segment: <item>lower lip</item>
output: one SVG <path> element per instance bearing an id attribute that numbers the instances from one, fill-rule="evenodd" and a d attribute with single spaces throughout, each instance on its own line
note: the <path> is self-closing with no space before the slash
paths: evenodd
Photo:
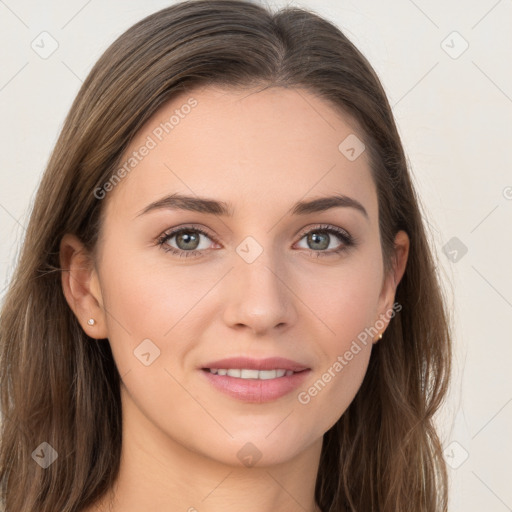
<path id="1" fill-rule="evenodd" d="M 261 380 L 259 379 L 244 379 L 233 377 L 214 374 L 207 370 L 201 370 L 212 385 L 222 392 L 240 401 L 258 403 L 268 402 L 283 397 L 298 387 L 307 377 L 312 370 L 308 369 L 303 371 L 295 373 L 289 376 L 285 376 L 272 379 Z"/>

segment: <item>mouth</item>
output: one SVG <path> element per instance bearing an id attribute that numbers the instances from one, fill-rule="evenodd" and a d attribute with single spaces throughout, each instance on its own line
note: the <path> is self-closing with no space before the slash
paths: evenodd
<path id="1" fill-rule="evenodd" d="M 230 358 L 210 363 L 200 368 L 208 383 L 215 389 L 239 401 L 254 403 L 261 403 L 274 401 L 289 394 L 301 384 L 311 372 L 311 368 L 291 360 L 280 358 L 271 358 L 263 360 L 244 358 Z"/>

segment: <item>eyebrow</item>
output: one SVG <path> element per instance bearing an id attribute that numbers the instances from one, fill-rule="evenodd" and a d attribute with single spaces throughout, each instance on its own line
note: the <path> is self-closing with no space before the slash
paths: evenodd
<path id="1" fill-rule="evenodd" d="M 176 193 L 164 197 L 151 203 L 139 212 L 136 217 L 146 214 L 152 211 L 164 209 L 184 210 L 216 215 L 232 217 L 234 212 L 232 205 L 226 202 L 197 196 L 190 196 Z M 321 212 L 337 207 L 353 208 L 363 214 L 366 219 L 369 219 L 368 213 L 362 204 L 358 201 L 350 197 L 340 194 L 329 196 L 304 201 L 300 201 L 294 204 L 292 208 L 292 215 L 304 215 Z"/>

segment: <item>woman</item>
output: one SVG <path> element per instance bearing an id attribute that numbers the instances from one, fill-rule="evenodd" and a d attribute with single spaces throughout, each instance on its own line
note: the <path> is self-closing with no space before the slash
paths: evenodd
<path id="1" fill-rule="evenodd" d="M 367 60 L 334 25 L 305 9 L 288 8 L 274 14 L 259 5 L 239 0 L 197 0 L 176 4 L 137 23 L 111 45 L 90 72 L 70 111 L 39 188 L 18 265 L 1 312 L 1 355 L 2 431 L 0 470 L 5 511 L 55 512 L 167 510 L 210 511 L 445 511 L 447 506 L 446 470 L 433 419 L 448 389 L 451 347 L 448 316 L 401 143 L 384 90 Z"/>

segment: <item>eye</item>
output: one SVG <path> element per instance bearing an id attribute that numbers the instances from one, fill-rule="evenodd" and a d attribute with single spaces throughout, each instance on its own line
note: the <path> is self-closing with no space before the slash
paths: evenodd
<path id="1" fill-rule="evenodd" d="M 202 257 L 209 246 L 208 242 L 203 242 L 201 238 L 205 238 L 216 242 L 210 234 L 201 228 L 194 226 L 184 226 L 170 230 L 163 234 L 158 238 L 157 242 L 164 250 L 180 257 Z M 305 238 L 308 246 L 306 248 L 310 254 L 317 257 L 324 256 L 330 256 L 341 253 L 351 247 L 356 245 L 356 239 L 343 229 L 332 225 L 320 225 L 301 233 L 300 241 Z M 334 235 L 340 243 L 335 247 L 327 250 L 331 244 Z"/>
<path id="2" fill-rule="evenodd" d="M 166 252 L 170 252 L 180 257 L 201 256 L 203 251 L 208 248 L 208 244 L 206 242 L 206 246 L 201 244 L 201 237 L 211 238 L 209 234 L 201 228 L 190 226 L 186 226 L 164 233 L 158 240 L 158 245 L 162 247 Z M 178 246 L 174 248 L 170 243 L 173 238 L 177 239 L 173 242 Z"/>
<path id="3" fill-rule="evenodd" d="M 307 246 L 306 249 L 310 249 L 310 254 L 314 254 L 318 257 L 338 254 L 346 250 L 350 247 L 355 245 L 355 239 L 346 230 L 330 225 L 320 225 L 301 234 L 303 240 L 305 237 Z M 332 242 L 333 234 L 340 242 L 338 245 L 330 250 L 326 250 Z"/>

